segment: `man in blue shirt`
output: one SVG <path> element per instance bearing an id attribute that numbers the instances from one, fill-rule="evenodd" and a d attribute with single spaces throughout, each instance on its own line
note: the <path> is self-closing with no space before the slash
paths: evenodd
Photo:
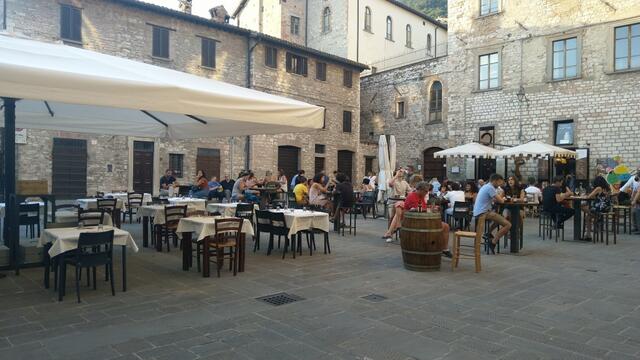
<path id="1" fill-rule="evenodd" d="M 495 249 L 497 241 L 508 233 L 511 227 L 511 223 L 499 214 L 493 211 L 493 202 L 504 203 L 504 199 L 501 194 L 497 193 L 496 189 L 504 184 L 504 178 L 500 175 L 496 174 L 492 174 L 488 183 L 482 186 L 476 197 L 473 212 L 473 216 L 477 218 L 484 215 L 486 220 L 493 222 L 488 233 L 483 235 L 485 242 L 490 242 L 490 249 L 495 255 Z M 492 234 L 499 224 L 501 227 L 495 236 L 495 238 Z"/>
<path id="2" fill-rule="evenodd" d="M 300 176 L 304 176 L 305 172 L 304 170 L 299 170 L 297 174 L 292 177 L 290 185 L 290 189 L 294 189 L 297 184 L 297 178 Z"/>

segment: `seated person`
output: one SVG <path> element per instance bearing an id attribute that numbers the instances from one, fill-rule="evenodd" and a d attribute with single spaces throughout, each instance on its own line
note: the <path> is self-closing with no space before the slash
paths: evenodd
<path id="1" fill-rule="evenodd" d="M 336 184 L 334 189 L 335 199 L 339 199 L 340 203 L 338 205 L 342 208 L 351 208 L 355 202 L 355 199 L 353 191 L 353 186 L 349 180 L 349 178 L 343 173 L 337 173 L 336 178 Z"/>
<path id="2" fill-rule="evenodd" d="M 368 178 L 364 178 L 362 182 L 361 189 L 362 192 L 370 192 L 375 190 L 374 186 L 371 183 L 370 179 Z"/>
<path id="3" fill-rule="evenodd" d="M 460 184 L 456 182 L 450 183 L 451 190 L 444 192 L 443 199 L 447 200 L 448 204 L 448 208 L 445 210 L 445 214 L 452 216 L 455 202 L 465 203 L 465 193 L 461 190 Z"/>
<path id="4" fill-rule="evenodd" d="M 222 186 L 222 191 L 227 201 L 231 200 L 231 195 L 233 190 L 235 181 L 229 178 L 229 175 L 225 175 L 223 180 L 220 182 L 221 188 Z"/>
<path id="5" fill-rule="evenodd" d="M 243 201 L 245 199 L 243 191 L 246 186 L 245 183 L 246 178 L 248 174 L 244 172 L 241 172 L 239 177 L 238 178 L 233 184 L 233 186 L 231 194 L 231 200 L 235 202 Z"/>
<path id="6" fill-rule="evenodd" d="M 508 177 L 506 185 L 504 189 L 504 196 L 509 199 L 518 199 L 521 201 L 526 201 L 526 195 L 523 189 L 520 185 L 517 178 L 513 175 Z M 505 208 L 504 213 L 506 215 L 506 219 L 510 221 L 511 219 L 511 214 L 509 210 Z M 524 218 L 524 209 L 520 210 L 521 222 Z"/>
<path id="7" fill-rule="evenodd" d="M 504 184 L 504 178 L 498 174 L 492 174 L 488 182 L 481 187 L 478 193 L 474 204 L 473 215 L 477 219 L 484 215 L 486 220 L 492 221 L 492 225 L 487 233 L 483 235 L 483 239 L 488 243 L 493 254 L 495 254 L 495 248 L 498 241 L 510 231 L 511 227 L 511 223 L 502 216 L 493 210 L 493 202 L 504 203 L 504 199 L 501 194 L 498 194 L 496 189 Z M 493 232 L 499 225 L 502 226 L 494 237 Z"/>
<path id="8" fill-rule="evenodd" d="M 331 212 L 333 209 L 332 203 L 327 196 L 328 190 L 323 184 L 323 175 L 319 174 L 314 176 L 311 187 L 309 189 L 309 194 L 308 192 L 309 200 L 309 204 L 319 206 L 328 210 Z"/>
<path id="9" fill-rule="evenodd" d="M 206 176 L 202 170 L 198 170 L 197 173 L 195 184 L 192 189 L 191 194 L 192 197 L 201 198 L 207 198 L 209 193 L 208 182 Z"/>
<path id="10" fill-rule="evenodd" d="M 466 201 L 473 202 L 475 202 L 476 197 L 478 192 L 478 188 L 475 182 L 471 181 L 465 184 L 465 187 L 464 192 Z"/>
<path id="11" fill-rule="evenodd" d="M 542 196 L 542 191 L 536 186 L 535 185 L 535 178 L 531 177 L 528 180 L 528 186 L 524 189 L 525 193 L 526 196 L 531 198 L 534 203 L 539 203 Z"/>
<path id="12" fill-rule="evenodd" d="M 297 184 L 294 186 L 293 192 L 295 196 L 296 204 L 303 206 L 308 204 L 308 197 L 309 191 L 307 185 L 307 180 L 304 176 L 300 175 L 296 177 Z"/>
<path id="13" fill-rule="evenodd" d="M 589 239 L 591 238 L 590 234 L 592 225 L 595 218 L 600 214 L 610 212 L 612 207 L 611 199 L 612 191 L 607 181 L 601 176 L 597 176 L 593 182 L 593 191 L 586 197 L 595 200 L 588 204 L 583 205 L 581 210 L 585 213 L 586 231 L 587 233 L 585 239 Z"/>
<path id="14" fill-rule="evenodd" d="M 561 203 L 573 195 L 572 191 L 566 186 L 563 193 L 563 184 L 564 178 L 561 176 L 556 176 L 553 180 L 553 184 L 544 188 L 542 192 L 542 197 L 543 211 L 550 213 L 554 222 L 559 227 L 563 226 L 563 223 L 574 215 L 574 210 L 563 206 Z"/>
<path id="15" fill-rule="evenodd" d="M 167 196 L 171 195 L 169 189 L 174 186 L 175 182 L 176 184 L 176 179 L 173 175 L 173 171 L 171 169 L 167 169 L 164 176 L 161 177 L 160 182 L 160 196 Z"/>
<path id="16" fill-rule="evenodd" d="M 217 177 L 213 176 L 211 179 L 208 184 L 209 189 L 208 200 L 210 200 L 214 198 L 217 198 L 220 202 L 225 197 L 224 193 L 224 189 L 223 189 L 221 184 L 218 181 Z"/>

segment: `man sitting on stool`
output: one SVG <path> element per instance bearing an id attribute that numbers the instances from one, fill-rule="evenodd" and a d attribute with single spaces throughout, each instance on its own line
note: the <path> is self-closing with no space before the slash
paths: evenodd
<path id="1" fill-rule="evenodd" d="M 556 227 L 562 228 L 564 222 L 574 215 L 574 210 L 566 207 L 562 206 L 562 202 L 572 196 L 573 192 L 567 187 L 564 188 L 565 192 L 562 192 L 563 182 L 563 176 L 556 176 L 553 180 L 553 184 L 545 188 L 542 195 L 543 211 L 550 213 Z"/>
<path id="2" fill-rule="evenodd" d="M 496 189 L 504 184 L 504 178 L 498 174 L 492 174 L 488 182 L 481 187 L 477 195 L 473 211 L 473 216 L 477 219 L 479 219 L 481 215 L 486 214 L 485 219 L 491 221 L 492 224 L 487 234 L 483 234 L 483 239 L 488 243 L 492 253 L 495 254 L 495 248 L 498 240 L 508 233 L 511 228 L 511 223 L 499 214 L 492 210 L 493 206 L 493 200 L 501 204 L 504 203 L 504 199 L 502 195 L 497 193 Z M 491 233 L 496 229 L 498 225 L 502 226 L 495 236 L 495 238 Z"/>

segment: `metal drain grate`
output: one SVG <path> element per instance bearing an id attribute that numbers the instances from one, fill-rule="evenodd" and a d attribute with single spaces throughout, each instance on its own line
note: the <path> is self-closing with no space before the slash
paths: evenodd
<path id="1" fill-rule="evenodd" d="M 255 299 L 275 306 L 283 305 L 303 300 L 305 299 L 295 295 L 284 293 L 279 293 L 261 297 Z"/>
<path id="2" fill-rule="evenodd" d="M 377 294 L 369 294 L 371 295 L 364 296 L 361 298 L 372 302 L 379 302 L 383 301 L 387 299 L 385 296 Z"/>

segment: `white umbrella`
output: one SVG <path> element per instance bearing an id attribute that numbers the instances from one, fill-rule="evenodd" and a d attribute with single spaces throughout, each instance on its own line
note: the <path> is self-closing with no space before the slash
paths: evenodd
<path id="1" fill-rule="evenodd" d="M 495 158 L 495 155 L 500 151 L 493 148 L 476 142 L 472 142 L 449 149 L 439 151 L 434 153 L 434 157 L 439 158 Z"/>
<path id="2" fill-rule="evenodd" d="M 397 155 L 396 146 L 396 140 L 394 135 L 391 135 L 389 141 L 389 168 L 392 173 L 395 171 L 397 165 L 396 162 L 396 153 Z"/>
<path id="3" fill-rule="evenodd" d="M 379 139 L 378 159 L 379 163 L 379 172 L 377 180 L 379 191 L 378 200 L 382 199 L 383 192 L 387 190 L 387 183 L 391 176 L 391 170 L 389 162 L 389 154 L 388 147 L 385 135 L 381 135 Z"/>
<path id="4" fill-rule="evenodd" d="M 563 157 L 568 158 L 576 158 L 576 152 L 571 150 L 555 146 L 539 141 L 532 141 L 524 144 L 502 150 L 495 154 L 496 157 L 511 158 L 517 158 L 519 157 L 528 158 Z"/>

